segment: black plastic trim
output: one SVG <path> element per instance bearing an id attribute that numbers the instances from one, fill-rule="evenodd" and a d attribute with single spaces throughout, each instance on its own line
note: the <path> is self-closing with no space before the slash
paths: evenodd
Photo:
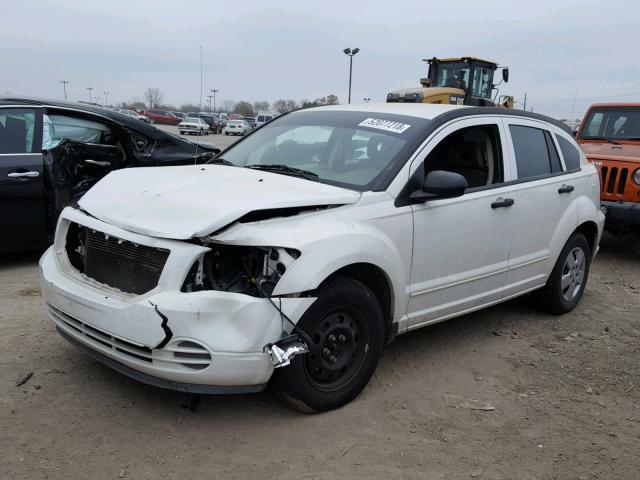
<path id="1" fill-rule="evenodd" d="M 126 376 L 142 383 L 156 387 L 175 391 L 199 394 L 234 394 L 255 393 L 264 390 L 267 384 L 237 386 L 192 384 L 172 381 L 152 376 L 138 371 L 122 364 L 89 347 L 71 336 L 58 327 L 55 328 L 63 338 L 87 355 Z"/>

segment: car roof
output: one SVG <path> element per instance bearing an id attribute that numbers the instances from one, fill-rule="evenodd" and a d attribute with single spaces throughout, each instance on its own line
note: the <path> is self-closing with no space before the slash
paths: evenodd
<path id="1" fill-rule="evenodd" d="M 308 109 L 302 109 L 296 111 L 347 111 L 369 113 L 393 114 L 416 117 L 436 121 L 441 124 L 453 119 L 479 115 L 493 115 L 519 117 L 543 121 L 554 125 L 571 134 L 571 130 L 563 123 L 550 117 L 536 113 L 522 110 L 493 107 L 485 107 L 463 106 L 443 104 L 409 103 L 360 103 L 358 104 L 349 104 L 313 107 Z"/>
<path id="2" fill-rule="evenodd" d="M 155 135 L 156 128 L 129 115 L 107 108 L 101 106 L 78 102 L 68 102 L 51 99 L 25 96 L 24 97 L 14 96 L 0 96 L 0 106 L 34 106 L 48 108 L 70 109 L 102 116 L 124 125 L 147 135 Z"/>

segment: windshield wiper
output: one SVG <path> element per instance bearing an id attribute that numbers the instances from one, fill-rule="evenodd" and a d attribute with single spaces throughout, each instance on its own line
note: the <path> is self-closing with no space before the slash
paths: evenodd
<path id="1" fill-rule="evenodd" d="M 260 164 L 250 165 L 245 168 L 268 171 L 270 172 L 294 175 L 308 180 L 317 181 L 319 177 L 319 175 L 311 171 L 300 169 L 282 164 L 268 164 L 264 165 Z"/>
<path id="2" fill-rule="evenodd" d="M 236 166 L 236 165 L 222 158 L 218 157 L 217 158 L 213 158 L 207 161 L 206 163 L 209 164 L 220 164 L 230 166 Z"/>

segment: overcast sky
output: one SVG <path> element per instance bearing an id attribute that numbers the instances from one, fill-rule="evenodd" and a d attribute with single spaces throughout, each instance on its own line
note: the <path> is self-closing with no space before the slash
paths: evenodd
<path id="1" fill-rule="evenodd" d="M 559 118 L 570 116 L 576 95 L 575 116 L 580 116 L 589 104 L 598 101 L 640 101 L 640 63 L 637 50 L 640 3 L 635 0 L 569 0 L 503 1 L 445 0 L 440 2 L 401 0 L 383 2 L 336 0 L 307 1 L 201 0 L 180 1 L 94 0 L 0 0 L 0 92 L 62 98 L 62 79 L 68 80 L 69 99 L 88 100 L 88 86 L 100 97 L 109 90 L 109 103 L 141 98 L 145 87 L 159 87 L 167 104 L 198 103 L 200 92 L 200 46 L 204 51 L 204 95 L 214 88 L 219 90 L 218 100 L 274 101 L 279 98 L 311 99 L 333 93 L 346 102 L 348 82 L 348 59 L 341 51 L 346 47 L 360 47 L 360 53 L 354 59 L 353 100 L 384 101 L 387 91 L 418 85 L 419 78 L 427 73 L 422 57 L 471 55 L 489 58 L 510 67 L 510 82 L 501 88 L 501 94 L 512 94 L 522 103 L 526 91 L 528 107 Z"/>

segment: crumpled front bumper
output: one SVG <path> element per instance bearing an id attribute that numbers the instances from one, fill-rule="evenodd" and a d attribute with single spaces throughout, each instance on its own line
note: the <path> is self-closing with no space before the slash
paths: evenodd
<path id="1" fill-rule="evenodd" d="M 144 243 L 143 237 L 99 221 L 76 210 L 65 209 L 61 218 L 54 245 L 47 250 L 40 260 L 42 291 L 50 318 L 65 338 L 96 353 L 95 357 L 122 372 L 143 382 L 177 390 L 210 393 L 242 392 L 259 390 L 267 383 L 273 372 L 273 365 L 262 347 L 281 338 L 285 328 L 280 313 L 265 299 L 242 294 L 217 291 L 181 292 L 180 287 L 193 261 L 202 251 L 202 247 L 172 240 L 146 239 L 155 246 L 170 249 L 170 255 L 157 287 L 143 295 L 125 294 L 84 277 L 68 263 L 64 247 L 65 225 L 72 221 L 126 240 Z M 285 314 L 296 323 L 316 298 L 305 297 L 276 299 Z M 179 255 L 185 262 L 176 262 L 174 256 Z"/>

